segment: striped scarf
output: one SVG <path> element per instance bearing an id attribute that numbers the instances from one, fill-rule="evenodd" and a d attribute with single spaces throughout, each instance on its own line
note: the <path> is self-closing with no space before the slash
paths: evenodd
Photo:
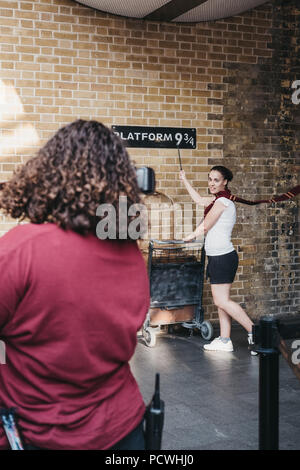
<path id="1" fill-rule="evenodd" d="M 210 205 L 206 207 L 204 213 L 204 218 L 213 206 L 216 200 L 221 197 L 225 197 L 235 202 L 238 202 L 249 205 L 255 205 L 263 203 L 272 203 L 284 201 L 291 199 L 299 194 L 300 194 L 300 184 L 287 192 L 281 195 L 273 197 L 269 199 L 253 201 L 247 200 L 231 194 L 231 190 L 227 189 L 216 194 L 216 198 Z"/>

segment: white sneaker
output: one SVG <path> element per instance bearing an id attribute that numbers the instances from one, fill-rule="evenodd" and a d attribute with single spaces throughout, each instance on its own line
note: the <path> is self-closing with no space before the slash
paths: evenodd
<path id="1" fill-rule="evenodd" d="M 248 333 L 248 342 L 251 355 L 256 356 L 258 353 L 251 348 L 253 348 L 255 344 L 253 340 L 253 335 L 252 333 Z"/>
<path id="2" fill-rule="evenodd" d="M 227 341 L 226 343 L 221 340 L 219 336 L 218 338 L 215 338 L 211 343 L 207 344 L 204 345 L 204 349 L 208 351 L 215 351 L 232 352 L 233 350 L 233 345 L 231 340 Z"/>

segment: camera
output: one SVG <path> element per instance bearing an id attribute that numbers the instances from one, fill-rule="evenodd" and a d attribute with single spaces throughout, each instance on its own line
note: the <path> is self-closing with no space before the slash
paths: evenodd
<path id="1" fill-rule="evenodd" d="M 149 167 L 142 167 L 137 169 L 136 168 L 137 182 L 139 187 L 141 191 L 145 194 L 150 194 L 155 192 L 155 173 L 153 169 Z"/>

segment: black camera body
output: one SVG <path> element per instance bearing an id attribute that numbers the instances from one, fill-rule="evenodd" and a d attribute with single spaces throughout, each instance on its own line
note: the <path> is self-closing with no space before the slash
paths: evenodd
<path id="1" fill-rule="evenodd" d="M 136 168 L 137 179 L 138 185 L 141 191 L 145 194 L 150 194 L 155 192 L 155 173 L 153 169 L 149 167 L 142 167 L 137 169 Z"/>

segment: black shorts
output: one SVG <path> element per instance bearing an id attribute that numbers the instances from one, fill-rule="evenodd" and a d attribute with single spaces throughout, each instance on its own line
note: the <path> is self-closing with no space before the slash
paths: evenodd
<path id="1" fill-rule="evenodd" d="M 231 284 L 233 283 L 238 266 L 239 260 L 236 250 L 235 250 L 227 254 L 216 256 L 208 256 L 208 261 L 206 273 L 206 278 L 210 277 L 210 284 Z"/>

